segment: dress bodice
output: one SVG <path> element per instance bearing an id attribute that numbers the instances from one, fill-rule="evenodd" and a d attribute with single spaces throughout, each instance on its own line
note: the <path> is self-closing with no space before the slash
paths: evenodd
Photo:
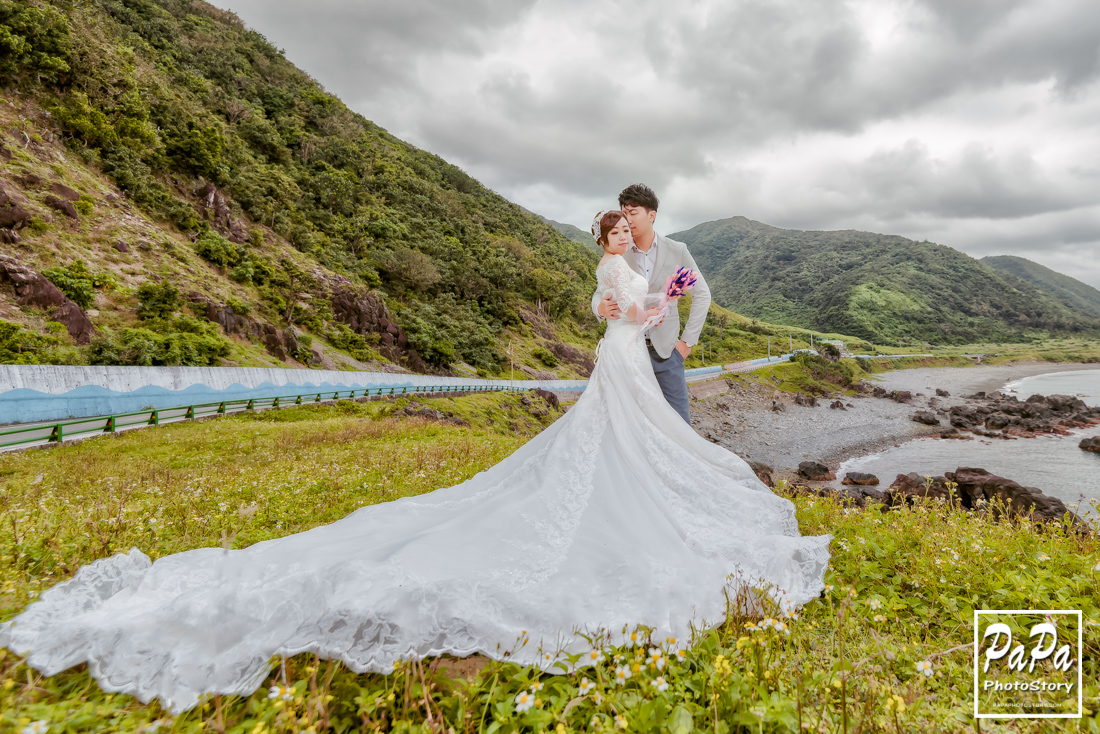
<path id="1" fill-rule="evenodd" d="M 635 301 L 639 301 L 647 295 L 649 286 L 645 278 L 631 269 L 622 255 L 615 255 L 597 267 L 596 271 L 598 288 L 604 293 L 611 292 L 622 313 L 620 319 L 608 321 L 608 331 L 629 328 L 635 331 L 639 325 L 624 315 Z"/>

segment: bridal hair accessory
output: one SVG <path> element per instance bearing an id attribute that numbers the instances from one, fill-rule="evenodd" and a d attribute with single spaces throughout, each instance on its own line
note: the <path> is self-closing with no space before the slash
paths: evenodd
<path id="1" fill-rule="evenodd" d="M 601 236 L 601 221 L 604 215 L 608 213 L 609 210 L 602 210 L 597 212 L 593 220 L 590 230 L 595 240 L 598 242 Z"/>

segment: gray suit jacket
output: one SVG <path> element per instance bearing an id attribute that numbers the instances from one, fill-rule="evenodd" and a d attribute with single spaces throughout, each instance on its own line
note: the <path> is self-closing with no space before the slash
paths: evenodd
<path id="1" fill-rule="evenodd" d="M 658 248 L 656 265 L 649 286 L 649 294 L 663 293 L 668 277 L 674 275 L 678 267 L 685 267 L 695 271 L 697 278 L 695 286 L 689 291 L 692 301 L 689 317 L 681 335 L 679 329 L 678 303 L 673 304 L 667 317 L 659 326 L 650 329 L 649 338 L 659 356 L 666 359 L 671 355 L 678 338 L 692 346 L 697 343 L 709 310 L 711 299 L 709 288 L 685 244 L 657 234 L 655 241 Z M 597 289 L 592 298 L 592 311 L 600 318 L 597 308 L 604 295 L 603 291 Z M 633 271 L 638 272 L 633 253 L 628 250 L 623 256 Z"/>

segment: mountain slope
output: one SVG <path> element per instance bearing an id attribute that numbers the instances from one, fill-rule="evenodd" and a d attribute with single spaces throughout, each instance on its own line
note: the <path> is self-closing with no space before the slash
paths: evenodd
<path id="1" fill-rule="evenodd" d="M 927 242 L 916 242 L 902 237 L 855 231 L 810 231 L 784 230 L 739 216 L 702 224 L 670 237 L 687 243 L 712 288 L 715 301 L 728 309 L 772 322 L 850 334 L 876 341 L 924 341 L 946 345 L 980 341 L 1014 341 L 1056 333 L 1095 333 L 1100 327 L 1100 319 L 1026 282 L 1007 275 L 953 249 Z"/>
<path id="2" fill-rule="evenodd" d="M 593 252 L 602 256 L 603 252 L 599 245 L 595 242 L 591 234 L 573 225 L 566 223 L 562 223 L 540 216 L 539 218 L 569 239 L 574 242 L 582 245 Z"/>
<path id="3" fill-rule="evenodd" d="M 1029 260 L 1015 256 L 988 256 L 981 259 L 982 263 L 994 268 L 1011 274 L 1057 297 L 1063 301 L 1100 318 L 1100 291 L 1082 282 Z"/>
<path id="4" fill-rule="evenodd" d="M 440 371 L 468 365 L 498 375 L 506 363 L 509 334 L 543 345 L 561 339 L 594 344 L 597 329 L 587 307 L 596 256 L 523 209 L 486 189 L 455 166 L 395 138 L 344 106 L 235 16 L 198 0 L 111 0 L 76 4 L 58 0 L 16 0 L 0 6 L 0 79 L 5 143 L 0 157 L 0 240 L 19 267 L 46 274 L 90 321 L 92 343 L 50 325 L 51 315 L 15 287 L 12 273 L 0 271 L 0 311 L 23 331 L 0 338 L 0 358 L 141 363 L 215 363 L 229 352 L 255 362 L 265 354 L 290 367 L 315 361 L 312 346 L 320 344 L 353 360 Z M 144 307 L 139 288 L 165 282 L 180 290 L 156 313 Z M 539 309 L 555 331 L 535 336 L 527 315 Z M 52 338 L 61 351 L 41 347 Z M 113 248 L 122 239 L 128 253 Z"/>

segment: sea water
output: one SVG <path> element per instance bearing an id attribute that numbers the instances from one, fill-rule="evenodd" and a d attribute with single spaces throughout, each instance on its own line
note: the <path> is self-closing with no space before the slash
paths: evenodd
<path id="1" fill-rule="evenodd" d="M 1082 438 L 1100 435 L 1100 425 L 1071 432 L 1071 436 L 1041 435 L 1033 439 L 1006 440 L 977 437 L 973 440 L 917 439 L 880 453 L 848 460 L 842 463 L 837 473 L 838 480 L 848 472 L 867 472 L 879 477 L 881 490 L 892 483 L 897 474 L 941 475 L 961 467 L 978 467 L 1026 486 L 1036 487 L 1047 494 L 1058 498 L 1090 520 L 1097 519 L 1100 500 L 1100 454 L 1081 450 L 1078 445 Z M 1001 391 L 1023 400 L 1033 394 L 1062 394 L 1079 396 L 1089 406 L 1100 406 L 1100 369 L 1042 374 L 1010 382 Z"/>

